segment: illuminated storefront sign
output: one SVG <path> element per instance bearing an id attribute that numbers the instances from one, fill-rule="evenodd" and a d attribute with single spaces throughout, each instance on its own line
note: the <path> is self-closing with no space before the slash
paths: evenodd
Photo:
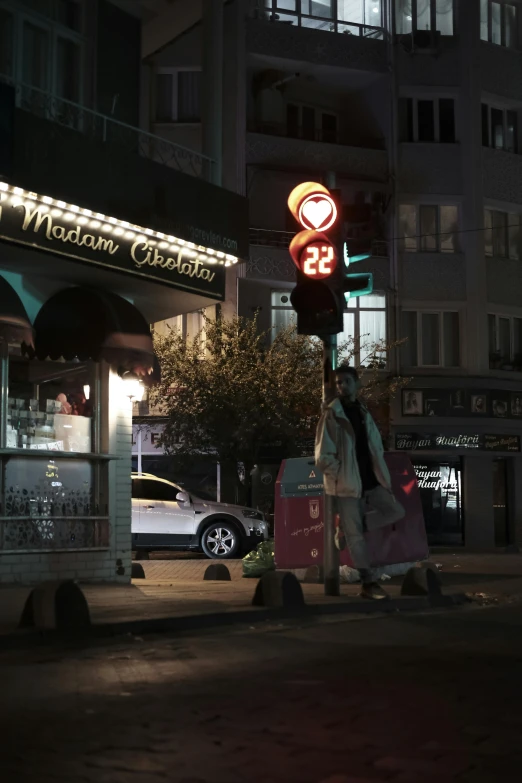
<path id="1" fill-rule="evenodd" d="M 483 451 L 489 451 L 520 452 L 520 437 L 515 435 L 491 434 L 476 434 L 468 435 L 460 434 L 454 435 L 407 433 L 396 433 L 395 438 L 395 446 L 396 450 L 413 451 L 419 450 L 425 451 L 461 449 Z"/>
<path id="2" fill-rule="evenodd" d="M 225 267 L 238 263 L 238 257 L 99 213 L 2 183 L 0 183 L 0 237 L 11 241 L 100 266 L 147 278 L 193 292 L 217 298 L 224 298 Z"/>

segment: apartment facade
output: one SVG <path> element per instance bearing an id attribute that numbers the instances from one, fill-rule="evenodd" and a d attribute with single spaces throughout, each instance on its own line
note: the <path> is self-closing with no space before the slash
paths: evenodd
<path id="1" fill-rule="evenodd" d="M 522 412 L 522 268 L 521 263 L 522 165 L 520 127 L 522 100 L 522 6 L 518 1 L 466 0 L 235 0 L 222 6 L 224 66 L 221 74 L 222 184 L 249 197 L 250 206 L 250 243 L 248 264 L 231 274 L 226 290 L 242 316 L 258 312 L 262 327 L 276 329 L 292 318 L 289 296 L 295 279 L 287 247 L 295 230 L 286 208 L 287 193 L 304 178 L 333 182 L 342 190 L 344 218 L 354 235 L 371 235 L 373 256 L 361 267 L 374 273 L 374 294 L 355 301 L 345 314 L 345 335 L 404 341 L 389 357 L 385 373 L 404 375 L 411 380 L 400 396 L 391 401 L 388 447 L 409 452 L 418 475 L 431 544 L 486 549 L 516 546 L 522 538 L 522 458 L 520 448 Z M 179 0 L 175 36 L 164 26 L 162 45 L 144 52 L 144 80 L 148 85 L 149 126 L 154 133 L 200 150 L 210 80 L 204 18 L 193 11 L 184 18 Z M 355 360 L 365 366 L 364 340 Z"/>

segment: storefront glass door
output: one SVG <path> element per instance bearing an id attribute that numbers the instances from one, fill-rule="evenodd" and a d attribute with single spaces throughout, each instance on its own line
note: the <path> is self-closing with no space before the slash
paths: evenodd
<path id="1" fill-rule="evenodd" d="M 495 546 L 499 547 L 503 547 L 507 546 L 511 543 L 509 539 L 509 528 L 507 494 L 507 461 L 504 459 L 497 459 L 493 461 L 493 510 L 495 533 Z"/>
<path id="2" fill-rule="evenodd" d="M 462 472 L 460 460 L 452 461 L 418 461 L 414 460 L 413 465 L 417 476 L 429 545 L 452 546 L 464 544 L 463 533 L 462 502 Z"/>

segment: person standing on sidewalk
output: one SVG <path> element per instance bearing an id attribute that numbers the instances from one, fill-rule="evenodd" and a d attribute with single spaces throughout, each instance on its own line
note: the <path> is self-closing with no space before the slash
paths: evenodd
<path id="1" fill-rule="evenodd" d="M 376 581 L 370 565 L 368 549 L 364 536 L 365 528 L 370 530 L 392 524 L 405 516 L 405 510 L 392 494 L 390 474 L 384 459 L 384 452 L 381 435 L 369 411 L 357 398 L 360 382 L 356 368 L 342 364 L 336 371 L 336 384 L 338 397 L 325 406 L 317 428 L 315 446 L 315 463 L 323 473 L 325 494 L 334 496 L 341 525 L 354 566 L 359 572 L 362 584 L 361 597 L 374 599 L 385 598 L 389 596 Z"/>

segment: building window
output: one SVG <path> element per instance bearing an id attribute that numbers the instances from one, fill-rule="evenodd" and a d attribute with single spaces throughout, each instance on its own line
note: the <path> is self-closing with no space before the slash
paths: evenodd
<path id="1" fill-rule="evenodd" d="M 489 361 L 491 369 L 522 369 L 522 318 L 504 315 L 488 314 Z"/>
<path id="2" fill-rule="evenodd" d="M 458 207 L 454 205 L 399 205 L 399 247 L 402 252 L 426 252 L 453 253 L 458 251 Z"/>
<path id="3" fill-rule="evenodd" d="M 289 103 L 286 108 L 286 136 L 293 138 L 300 138 L 310 140 L 316 140 L 329 143 L 337 143 L 338 139 L 337 128 L 337 116 L 313 107 Z"/>
<path id="4" fill-rule="evenodd" d="M 458 312 L 448 311 L 418 311 L 402 310 L 402 331 L 401 338 L 406 341 L 401 345 L 402 357 L 402 363 L 404 367 L 460 367 L 460 343 L 459 316 Z"/>
<path id="5" fill-rule="evenodd" d="M 272 339 L 282 330 L 296 323 L 296 314 L 290 302 L 290 291 L 283 290 L 281 291 L 272 291 L 271 296 L 271 317 Z"/>
<path id="6" fill-rule="evenodd" d="M 385 351 L 375 352 L 375 345 L 383 345 L 386 340 L 386 299 L 385 294 L 373 293 L 363 297 L 355 297 L 348 300 L 348 308 L 344 315 L 344 328 L 342 333 L 338 335 L 338 344 L 353 337 L 355 349 L 354 362 L 357 366 L 367 366 L 374 361 L 382 370 L 386 365 L 386 356 Z"/>
<path id="7" fill-rule="evenodd" d="M 201 122 L 201 70 L 159 69 L 156 76 L 156 122 L 162 122 L 197 123 Z"/>
<path id="8" fill-rule="evenodd" d="M 442 35 L 453 36 L 455 27 L 455 19 L 454 0 L 396 0 L 396 14 L 395 21 L 397 34 L 404 34 L 422 32 L 431 32 L 438 31 Z"/>
<path id="9" fill-rule="evenodd" d="M 453 98 L 424 99 L 414 98 L 400 98 L 399 106 L 400 132 L 402 141 L 409 142 L 424 142 L 455 143 L 456 139 L 455 110 Z"/>
<path id="10" fill-rule="evenodd" d="M 85 40 L 81 34 L 83 28 L 84 6 L 82 0 L 51 0 L 38 2 L 34 0 L 24 0 L 24 2 L 0 7 L 0 73 L 24 84 L 24 88 L 17 96 L 23 106 L 30 105 L 32 109 L 42 106 L 42 113 L 48 113 L 49 109 L 47 98 L 43 93 L 50 93 L 54 96 L 77 104 L 82 104 L 84 67 L 83 62 Z M 53 106 L 53 111 L 62 113 L 66 110 L 61 106 Z"/>
<path id="11" fill-rule="evenodd" d="M 520 260 L 520 227 L 521 215 L 513 213 L 507 213 L 489 209 L 484 209 L 484 230 L 485 255 Z"/>
<path id="12" fill-rule="evenodd" d="M 518 111 L 494 107 L 486 104 L 482 104 L 482 145 L 515 153 L 519 153 L 518 136 Z"/>
<path id="13" fill-rule="evenodd" d="M 349 300 L 349 304 L 344 313 L 344 328 L 342 333 L 338 334 L 338 344 L 353 340 L 355 350 L 353 361 L 357 366 L 367 366 L 369 362 L 374 361 L 380 366 L 385 367 L 386 359 L 385 351 L 374 353 L 375 344 L 382 345 L 386 339 L 386 299 L 385 294 L 375 293 L 362 297 L 355 297 Z M 272 322 L 273 338 L 282 329 L 296 323 L 296 314 L 290 302 L 290 291 L 272 291 Z"/>
<path id="14" fill-rule="evenodd" d="M 14 69 L 13 48 L 13 16 L 7 11 L 0 7 L 0 74 L 12 78 Z"/>
<path id="15" fill-rule="evenodd" d="M 516 4 L 502 0 L 481 0 L 481 38 L 494 44 L 504 46 L 510 48 L 517 48 L 518 44 L 518 10 Z"/>

